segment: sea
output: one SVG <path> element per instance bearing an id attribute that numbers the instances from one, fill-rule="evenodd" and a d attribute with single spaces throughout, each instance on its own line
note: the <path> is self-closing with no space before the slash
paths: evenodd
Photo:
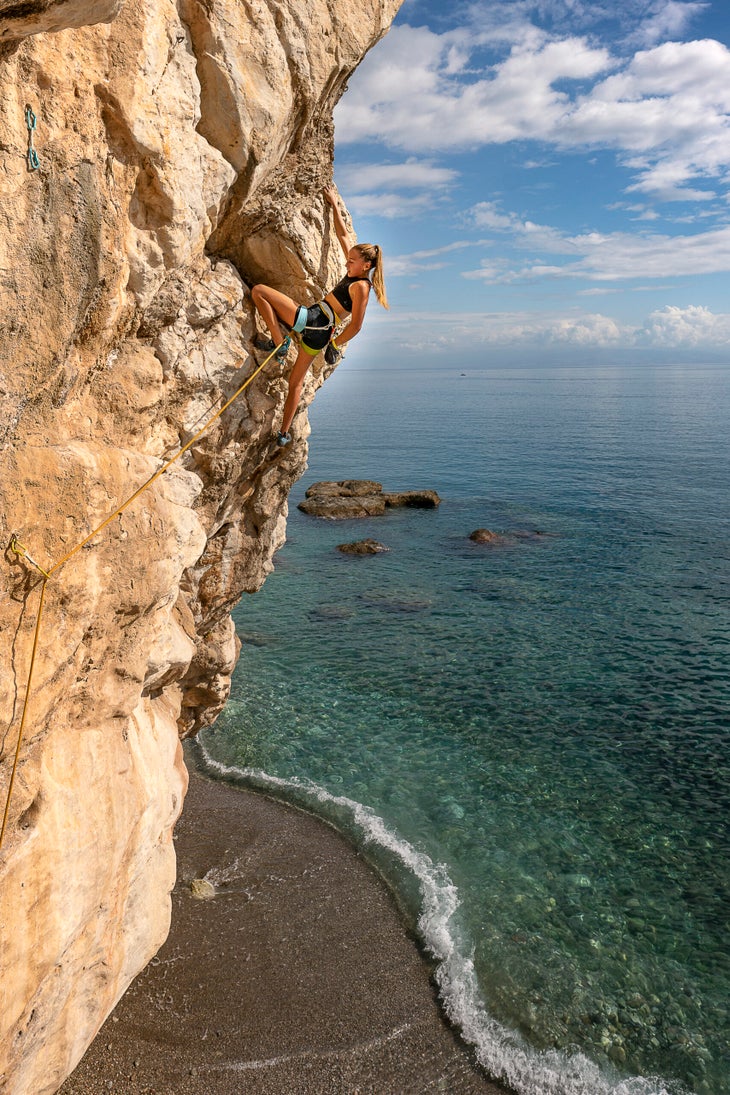
<path id="1" fill-rule="evenodd" d="M 315 397 L 308 470 L 292 494 L 286 542 L 261 592 L 243 598 L 234 615 L 243 648 L 226 711 L 200 738 L 210 771 L 313 810 L 341 830 L 385 878 L 434 967 L 441 1005 L 490 1075 L 524 1095 L 730 1095 L 728 1023 L 730 635 L 730 364 L 543 364 L 427 369 L 349 368 L 346 361 Z M 375 478 L 388 490 L 431 488 L 442 498 L 438 509 L 393 509 L 377 519 L 334 521 L 307 517 L 296 508 L 307 487 L 320 479 Z M 373 556 L 344 555 L 336 547 L 369 536 L 389 549 Z M 499 535 L 490 545 L 468 539 L 478 527 Z"/>

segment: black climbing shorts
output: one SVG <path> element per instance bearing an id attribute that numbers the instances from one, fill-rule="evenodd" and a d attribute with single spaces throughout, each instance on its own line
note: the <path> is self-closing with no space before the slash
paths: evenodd
<path id="1" fill-rule="evenodd" d="M 306 323 L 301 336 L 301 344 L 303 349 L 313 357 L 328 345 L 336 325 L 336 318 L 330 306 L 325 302 L 319 302 L 306 309 L 307 314 Z"/>

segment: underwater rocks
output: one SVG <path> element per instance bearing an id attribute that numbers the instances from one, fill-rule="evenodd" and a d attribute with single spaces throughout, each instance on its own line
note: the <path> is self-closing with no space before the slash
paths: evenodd
<path id="1" fill-rule="evenodd" d="M 495 546 L 505 544 L 505 537 L 484 528 L 478 528 L 469 535 L 469 539 L 474 542 L 482 544 L 487 544 Z"/>
<path id="2" fill-rule="evenodd" d="M 364 555 L 371 555 L 389 551 L 389 548 L 376 540 L 367 537 L 366 539 L 349 543 L 339 544 L 337 550 L 345 554 Z"/>
<path id="3" fill-rule="evenodd" d="M 369 480 L 345 480 L 340 482 L 326 481 L 315 483 L 306 490 L 305 500 L 297 507 L 303 512 L 312 516 L 329 518 L 334 520 L 382 515 L 387 508 L 403 507 L 436 508 L 442 501 L 435 490 L 409 490 L 384 493 L 381 483 Z"/>
<path id="4" fill-rule="evenodd" d="M 475 543 L 495 547 L 513 546 L 516 542 L 529 541 L 537 541 L 544 538 L 545 534 L 538 530 L 517 530 L 504 534 L 494 532 L 486 528 L 477 528 L 470 533 L 468 539 Z"/>

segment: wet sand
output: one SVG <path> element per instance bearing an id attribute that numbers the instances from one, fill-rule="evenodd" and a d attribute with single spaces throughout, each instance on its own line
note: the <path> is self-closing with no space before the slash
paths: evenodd
<path id="1" fill-rule="evenodd" d="M 327 824 L 287 805 L 191 772 L 191 785 L 177 830 L 178 880 L 174 891 L 171 935 L 155 959 L 132 984 L 75 1071 L 60 1090 L 63 1095 L 101 1095 L 108 1091 L 132 1095 L 419 1095 L 425 1093 L 504 1095 L 506 1090 L 489 1082 L 477 1068 L 469 1051 L 442 1020 L 426 960 L 408 935 L 387 888 L 348 843 Z M 193 898 L 189 882 L 207 875 L 216 882 L 216 895 L 206 900 Z"/>

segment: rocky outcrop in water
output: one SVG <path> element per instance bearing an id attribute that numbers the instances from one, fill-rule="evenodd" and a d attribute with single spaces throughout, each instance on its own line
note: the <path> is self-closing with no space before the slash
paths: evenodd
<path id="1" fill-rule="evenodd" d="M 422 508 L 436 508 L 442 501 L 435 490 L 410 490 L 384 493 L 381 483 L 369 480 L 345 480 L 340 481 L 321 481 L 310 486 L 305 493 L 305 500 L 297 505 L 300 510 L 311 516 L 339 519 L 370 517 L 383 515 L 387 508 L 407 507 Z"/>
<path id="2" fill-rule="evenodd" d="M 387 29 L 400 0 L 262 2 L 244 7 L 233 0 L 34 0 L 16 5 L 0 1 L 0 160 L 0 539 L 4 553 L 0 591 L 0 810 L 6 803 L 33 646 L 42 575 L 16 545 L 24 546 L 49 579 L 18 767 L 0 857 L 0 1090 L 9 1095 L 45 1095 L 57 1089 L 131 979 L 158 949 L 168 930 L 175 862 L 171 836 L 187 783 L 178 740 L 213 720 L 225 701 L 238 647 L 229 613 L 241 594 L 260 588 L 284 535 L 288 491 L 306 463 L 307 409 L 296 418 L 292 448 L 272 461 L 270 443 L 286 394 L 284 370 L 270 365 L 174 467 L 64 564 L 62 560 L 190 438 L 255 368 L 250 285 L 264 278 L 299 297 L 317 295 L 340 271 L 338 247 L 319 191 L 331 177 L 333 108 L 357 62 Z M 326 373 L 314 372 L 306 384 L 305 407 Z"/>

